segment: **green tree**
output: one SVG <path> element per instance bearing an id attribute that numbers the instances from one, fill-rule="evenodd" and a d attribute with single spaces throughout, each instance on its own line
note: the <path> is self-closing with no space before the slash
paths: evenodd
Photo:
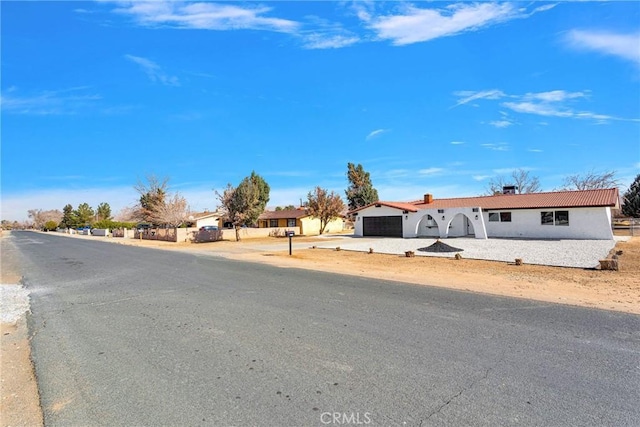
<path id="1" fill-rule="evenodd" d="M 77 220 L 77 226 L 87 226 L 92 224 L 94 216 L 94 210 L 86 203 L 82 203 L 77 208 L 74 213 Z"/>
<path id="2" fill-rule="evenodd" d="M 244 178 L 236 188 L 229 184 L 226 189 L 221 193 L 215 192 L 220 202 L 220 208 L 225 214 L 226 219 L 233 224 L 236 231 L 236 240 L 240 241 L 240 227 L 254 225 L 257 221 L 258 217 L 262 214 L 269 199 L 269 186 L 260 176 L 252 172 L 251 176 Z"/>
<path id="3" fill-rule="evenodd" d="M 44 231 L 55 231 L 57 228 L 58 224 L 57 222 L 53 220 L 48 220 L 44 225 Z"/>
<path id="4" fill-rule="evenodd" d="M 77 227 L 77 218 L 75 215 L 74 210 L 71 204 L 66 204 L 63 209 L 63 216 L 59 226 L 62 228 L 73 228 Z"/>
<path id="5" fill-rule="evenodd" d="M 270 188 L 266 181 L 259 175 L 253 171 L 249 177 L 251 184 L 256 190 L 258 194 L 258 202 L 259 204 L 257 208 L 260 212 L 258 216 L 263 213 L 270 198 Z M 256 219 L 257 222 L 257 216 Z"/>
<path id="6" fill-rule="evenodd" d="M 639 174 L 626 192 L 623 196 L 622 213 L 627 216 L 636 218 L 640 218 L 640 174 Z"/>
<path id="7" fill-rule="evenodd" d="M 110 205 L 107 203 L 103 203 L 99 204 L 96 210 L 96 221 L 111 220 L 112 218 Z"/>
<path id="8" fill-rule="evenodd" d="M 329 222 L 330 222 L 340 217 L 345 206 L 340 196 L 332 191 L 330 193 L 326 190 L 318 186 L 313 191 L 308 193 L 306 207 L 309 213 L 312 217 L 320 219 L 320 234 L 323 234 Z"/>
<path id="9" fill-rule="evenodd" d="M 349 186 L 345 192 L 348 203 L 349 211 L 360 207 L 365 206 L 378 201 L 379 199 L 377 190 L 373 186 L 371 181 L 369 172 L 366 172 L 361 164 L 356 165 L 352 163 L 348 163 L 347 177 L 349 182 Z"/>

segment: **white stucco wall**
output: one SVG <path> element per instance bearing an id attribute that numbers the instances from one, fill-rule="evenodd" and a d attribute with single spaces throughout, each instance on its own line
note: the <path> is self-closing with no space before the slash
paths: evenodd
<path id="1" fill-rule="evenodd" d="M 372 206 L 359 212 L 354 223 L 354 235 L 363 236 L 363 217 L 370 216 L 403 216 L 403 238 L 424 237 L 438 237 L 442 238 L 464 236 L 468 235 L 464 214 L 473 226 L 473 232 L 476 238 L 498 237 L 513 238 L 570 239 L 595 239 L 608 240 L 613 238 L 611 226 L 611 213 L 609 207 L 583 208 L 554 208 L 493 211 L 491 212 L 511 212 L 512 222 L 489 222 L 489 212 L 473 212 L 472 208 L 452 208 L 444 209 L 444 213 L 438 213 L 438 209 L 424 209 L 406 214 L 402 210 L 383 206 L 376 208 Z M 569 226 L 541 225 L 541 211 L 569 211 Z M 431 215 L 437 226 L 430 228 L 425 227 L 427 215 Z"/>
<path id="2" fill-rule="evenodd" d="M 584 239 L 598 239 L 607 240 L 613 238 L 610 219 L 610 208 L 602 207 L 598 208 L 557 208 L 493 211 L 491 212 L 511 212 L 512 222 L 488 222 L 488 212 L 483 212 L 488 236 L 492 237 L 535 238 Z M 556 210 L 569 211 L 569 225 L 564 226 L 546 225 L 541 225 L 541 212 L 546 211 L 558 211 Z"/>
<path id="3" fill-rule="evenodd" d="M 362 217 L 369 216 L 369 217 L 392 216 L 403 216 L 403 238 L 411 237 L 415 237 L 408 228 L 407 225 L 408 220 L 404 217 L 411 219 L 411 213 L 407 214 L 403 214 L 403 210 L 385 206 L 381 206 L 377 208 L 374 206 L 359 211 L 354 221 L 354 235 L 359 236 L 363 236 L 363 222 Z"/>
<path id="4" fill-rule="evenodd" d="M 473 208 L 447 208 L 438 213 L 438 209 L 423 209 L 412 215 L 409 220 L 409 225 L 413 230 L 411 234 L 404 237 L 439 237 L 441 238 L 466 236 L 470 234 L 475 235 L 476 238 L 483 239 L 487 237 L 486 230 L 483 223 L 482 210 L 478 208 L 478 212 L 473 212 Z M 427 228 L 427 216 L 431 215 L 438 228 Z M 467 217 L 472 226 L 468 230 L 466 224 Z"/>

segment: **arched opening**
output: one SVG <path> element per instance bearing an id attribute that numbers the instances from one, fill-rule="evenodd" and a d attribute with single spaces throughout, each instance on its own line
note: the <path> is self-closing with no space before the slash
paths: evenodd
<path id="1" fill-rule="evenodd" d="M 457 213 L 451 220 L 448 225 L 448 237 L 475 237 L 476 235 L 475 229 L 473 223 L 470 218 L 466 215 L 462 213 Z"/>
<path id="2" fill-rule="evenodd" d="M 434 217 L 428 214 L 423 216 L 419 222 L 417 227 L 416 234 L 417 237 L 434 237 L 438 238 L 440 235 L 438 224 Z"/>

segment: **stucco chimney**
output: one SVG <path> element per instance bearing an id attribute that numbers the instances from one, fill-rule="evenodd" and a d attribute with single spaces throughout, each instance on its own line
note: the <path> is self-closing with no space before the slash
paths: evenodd
<path id="1" fill-rule="evenodd" d="M 428 194 L 424 194 L 424 202 L 425 204 L 429 204 L 432 203 L 433 199 L 433 198 L 432 194 L 426 193 Z"/>

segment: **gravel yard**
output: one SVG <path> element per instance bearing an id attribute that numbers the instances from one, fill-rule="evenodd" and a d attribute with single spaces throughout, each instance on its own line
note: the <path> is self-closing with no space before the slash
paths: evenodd
<path id="1" fill-rule="evenodd" d="M 554 266 L 585 268 L 593 268 L 599 266 L 599 260 L 606 258 L 610 250 L 615 246 L 616 240 L 531 240 L 491 238 L 486 240 L 471 238 L 450 238 L 441 240 L 448 245 L 463 249 L 460 253 L 463 258 L 498 261 L 513 262 L 517 258 L 523 259 L 523 263 Z M 403 254 L 407 251 L 414 251 L 416 256 L 454 257 L 455 253 L 430 253 L 417 250 L 431 245 L 437 240 L 430 238 L 400 239 L 396 238 L 368 238 L 346 237 L 342 240 L 316 246 L 320 248 L 334 248 L 338 246 L 343 250 L 368 252 L 371 247 L 375 253 L 394 254 Z"/>

